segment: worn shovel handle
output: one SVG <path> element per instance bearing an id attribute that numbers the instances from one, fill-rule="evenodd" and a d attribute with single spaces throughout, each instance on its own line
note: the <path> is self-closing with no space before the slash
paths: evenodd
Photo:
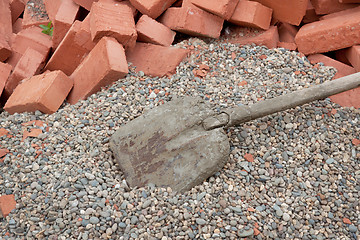
<path id="1" fill-rule="evenodd" d="M 228 115 L 228 120 L 224 127 L 229 127 L 238 125 L 248 121 L 252 120 L 278 112 L 298 106 L 317 100 L 324 99 L 332 95 L 356 88 L 360 86 L 360 73 L 356 73 L 351 75 L 350 75 L 330 81 L 311 87 L 299 90 L 294 92 L 270 99 L 258 102 L 248 106 L 240 106 L 227 109 L 223 112 Z"/>

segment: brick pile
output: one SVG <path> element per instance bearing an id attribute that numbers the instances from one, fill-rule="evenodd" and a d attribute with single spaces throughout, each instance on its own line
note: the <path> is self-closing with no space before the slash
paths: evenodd
<path id="1" fill-rule="evenodd" d="M 49 114 L 55 112 L 66 99 L 72 105 L 118 80 L 125 77 L 128 72 L 128 62 L 132 63 L 137 70 L 153 76 L 164 76 L 174 73 L 176 67 L 191 51 L 172 46 L 176 33 L 182 33 L 192 36 L 213 38 L 242 45 L 251 44 L 264 45 L 270 48 L 281 47 L 303 53 L 315 64 L 320 62 L 338 69 L 337 77 L 343 76 L 360 71 L 360 0 L 288 0 L 285 5 L 282 0 L 133 0 L 126 1 L 115 0 L 0 0 L 0 85 L 1 103 L 9 113 L 39 110 Z M 340 105 L 360 107 L 360 89 L 355 89 L 331 98 Z M 52 36 L 43 33 L 40 24 L 46 25 L 51 21 L 54 27 Z M 225 26 L 230 26 L 232 35 L 222 34 Z"/>

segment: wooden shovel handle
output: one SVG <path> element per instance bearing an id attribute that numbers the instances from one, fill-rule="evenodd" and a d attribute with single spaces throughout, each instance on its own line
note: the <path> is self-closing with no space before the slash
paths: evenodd
<path id="1" fill-rule="evenodd" d="M 324 99 L 328 97 L 360 86 L 360 72 L 323 83 L 315 86 L 303 89 L 284 95 L 270 99 L 258 102 L 248 106 L 241 106 L 228 109 L 224 111 L 229 117 L 227 124 L 223 127 L 229 127 L 238 125 L 248 121 L 272 114 L 278 112 L 298 106 L 317 100 Z"/>

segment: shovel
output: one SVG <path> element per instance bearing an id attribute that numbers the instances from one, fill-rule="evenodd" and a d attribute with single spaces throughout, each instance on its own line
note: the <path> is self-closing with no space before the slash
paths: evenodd
<path id="1" fill-rule="evenodd" d="M 160 187 L 171 187 L 174 192 L 184 192 L 199 184 L 220 170 L 226 163 L 230 153 L 230 145 L 227 135 L 223 129 L 239 125 L 245 122 L 314 101 L 319 100 L 338 93 L 355 88 L 360 86 L 360 72 L 348 76 L 267 100 L 261 101 L 248 106 L 240 106 L 226 109 L 220 113 L 215 112 L 203 99 L 195 97 L 185 97 L 176 99 L 150 110 L 141 116 L 120 127 L 113 135 L 110 141 L 110 147 L 118 164 L 123 172 L 130 187 L 142 187 L 150 183 Z"/>

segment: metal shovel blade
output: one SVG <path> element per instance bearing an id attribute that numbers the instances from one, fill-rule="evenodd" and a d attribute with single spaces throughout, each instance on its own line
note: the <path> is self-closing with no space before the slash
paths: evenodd
<path id="1" fill-rule="evenodd" d="M 110 142 L 110 147 L 114 154 L 115 158 L 125 175 L 126 179 L 131 187 L 137 186 L 140 187 L 150 183 L 164 187 L 171 187 L 173 191 L 180 192 L 184 192 L 201 183 L 207 178 L 211 176 L 222 168 L 228 159 L 230 148 L 228 138 L 223 129 L 219 128 L 211 130 L 205 130 L 201 123 L 207 118 L 216 114 L 201 98 L 187 97 L 173 100 L 155 108 L 119 128 L 113 136 Z"/>

